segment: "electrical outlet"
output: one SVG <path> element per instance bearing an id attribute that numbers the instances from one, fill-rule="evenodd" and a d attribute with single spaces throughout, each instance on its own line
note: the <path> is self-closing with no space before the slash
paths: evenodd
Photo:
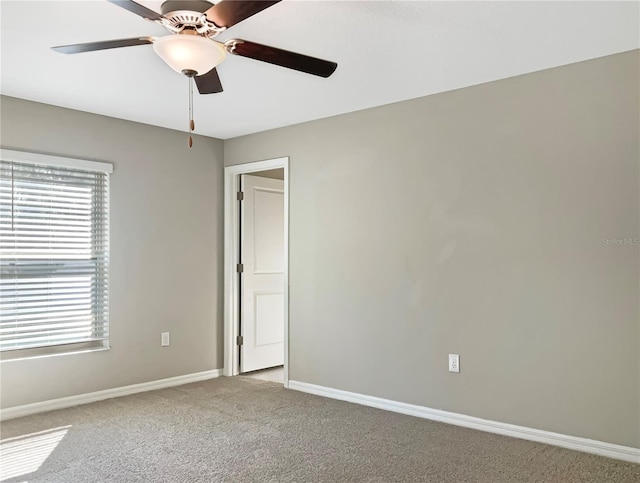
<path id="1" fill-rule="evenodd" d="M 460 371 L 459 355 L 455 354 L 449 354 L 449 372 L 459 373 Z"/>
<path id="2" fill-rule="evenodd" d="M 170 333 L 168 332 L 164 332 L 162 333 L 161 334 L 161 346 L 169 346 L 170 344 Z"/>

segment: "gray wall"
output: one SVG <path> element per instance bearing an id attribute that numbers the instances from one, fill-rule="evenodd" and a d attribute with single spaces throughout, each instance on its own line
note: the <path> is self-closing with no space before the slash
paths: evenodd
<path id="1" fill-rule="evenodd" d="M 639 239 L 639 57 L 635 51 L 478 86 L 225 141 L 225 165 L 290 155 L 290 379 L 516 424 L 640 448 L 639 245 L 608 245 L 603 239 Z M 447 373 L 447 353 L 460 353 L 461 374 Z"/>
<path id="2" fill-rule="evenodd" d="M 110 320 L 110 351 L 1 362 L 1 406 L 7 407 L 213 369 L 222 367 L 222 357 L 223 141 L 196 136 L 192 150 L 187 149 L 185 133 L 6 97 L 1 97 L 1 144 L 5 148 L 112 162 L 115 166 L 111 181 Z M 171 347 L 160 347 L 161 331 L 171 331 Z"/>
<path id="3" fill-rule="evenodd" d="M 261 171 L 253 173 L 252 174 L 252 175 L 260 177 L 270 178 L 273 179 L 284 180 L 284 169 L 282 168 L 276 168 L 278 169 L 273 169 Z"/>

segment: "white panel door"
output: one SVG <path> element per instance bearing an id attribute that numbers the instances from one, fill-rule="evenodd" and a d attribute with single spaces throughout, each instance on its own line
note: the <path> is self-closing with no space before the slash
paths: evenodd
<path id="1" fill-rule="evenodd" d="M 242 202 L 241 239 L 241 259 L 243 264 L 240 332 L 244 341 L 240 351 L 240 372 L 248 372 L 284 364 L 284 181 L 248 175 L 242 175 L 242 190 L 245 196 Z"/>

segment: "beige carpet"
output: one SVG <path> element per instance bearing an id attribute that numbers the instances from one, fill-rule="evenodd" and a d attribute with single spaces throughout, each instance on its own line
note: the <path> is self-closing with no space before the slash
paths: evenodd
<path id="1" fill-rule="evenodd" d="M 273 368 L 243 374 L 244 377 L 249 377 L 266 381 L 278 383 L 283 386 L 284 380 L 284 370 L 282 366 Z"/>
<path id="2" fill-rule="evenodd" d="M 219 379 L 125 397 L 4 422 L 2 426 L 2 477 L 4 481 L 55 482 L 290 482 L 402 482 L 640 482 L 640 466 L 545 445 L 462 428 L 286 390 L 281 385 L 251 378 L 237 377 Z"/>

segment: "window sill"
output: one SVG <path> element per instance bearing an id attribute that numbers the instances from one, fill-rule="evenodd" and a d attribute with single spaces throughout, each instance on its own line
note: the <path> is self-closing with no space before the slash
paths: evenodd
<path id="1" fill-rule="evenodd" d="M 110 345 L 102 346 L 80 348 L 75 347 L 62 350 L 58 347 L 39 348 L 37 352 L 31 349 L 27 349 L 4 352 L 0 353 L 0 363 L 8 363 L 16 361 L 28 360 L 46 358 L 57 356 L 63 356 L 97 352 L 110 351 Z"/>

